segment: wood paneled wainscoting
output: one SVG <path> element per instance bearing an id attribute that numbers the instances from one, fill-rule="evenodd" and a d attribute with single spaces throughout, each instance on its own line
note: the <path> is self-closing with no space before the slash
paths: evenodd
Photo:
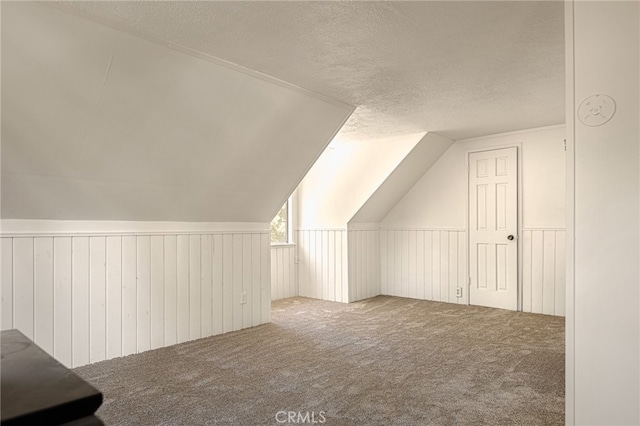
<path id="1" fill-rule="evenodd" d="M 270 244 L 268 231 L 239 231 L 196 233 L 109 233 L 38 235 L 3 235 L 1 257 L 2 329 L 17 328 L 68 368 L 266 323 L 270 321 Z"/>

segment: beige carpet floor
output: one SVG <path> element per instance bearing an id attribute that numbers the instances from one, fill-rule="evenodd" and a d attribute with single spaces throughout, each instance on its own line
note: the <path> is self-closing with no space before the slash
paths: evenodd
<path id="1" fill-rule="evenodd" d="M 348 305 L 297 297 L 273 302 L 271 324 L 76 368 L 76 372 L 103 391 L 105 400 L 97 415 L 108 425 L 203 425 L 207 424 L 252 425 L 305 424 L 351 425 L 564 425 L 564 318 L 393 297 L 381 296 Z M 290 420 L 287 411 L 295 414 Z"/>

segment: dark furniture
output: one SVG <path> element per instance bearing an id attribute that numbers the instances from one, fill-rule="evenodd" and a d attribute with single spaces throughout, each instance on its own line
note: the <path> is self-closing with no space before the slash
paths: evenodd
<path id="1" fill-rule="evenodd" d="M 1 331 L 1 402 L 0 409 L 2 426 L 29 425 L 72 425 L 77 426 L 104 425 L 94 414 L 102 402 L 102 394 L 72 371 L 68 369 L 45 352 L 18 330 Z"/>

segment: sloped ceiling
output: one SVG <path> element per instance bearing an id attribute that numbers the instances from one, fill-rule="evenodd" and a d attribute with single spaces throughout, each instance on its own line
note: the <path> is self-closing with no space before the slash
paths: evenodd
<path id="1" fill-rule="evenodd" d="M 341 133 L 343 138 L 364 141 L 432 131 L 455 140 L 564 123 L 564 22 L 562 1 L 508 1 L 326 2 L 314 1 L 292 2 L 197 2 L 181 1 L 139 2 L 68 2 L 66 6 L 101 20 L 245 66 L 358 107 Z"/>
<path id="2" fill-rule="evenodd" d="M 43 219 L 237 222 L 268 222 L 353 110 L 351 106 L 299 90 L 265 77 L 260 78 L 139 38 L 38 3 L 2 2 L 2 218 Z"/>
<path id="3" fill-rule="evenodd" d="M 433 133 L 427 133 L 388 176 L 351 219 L 348 224 L 367 223 L 379 223 L 398 203 L 415 184 L 447 150 L 454 142 L 452 140 Z"/>

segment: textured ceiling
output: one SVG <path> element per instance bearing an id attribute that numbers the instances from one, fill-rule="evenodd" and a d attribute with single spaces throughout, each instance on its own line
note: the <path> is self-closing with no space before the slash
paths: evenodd
<path id="1" fill-rule="evenodd" d="M 272 76 L 358 107 L 341 132 L 341 138 L 358 141 L 429 131 L 438 132 L 453 139 L 459 139 L 560 123 L 564 123 L 564 48 L 563 5 L 561 1 L 524 2 L 146 2 L 68 2 L 63 6 L 94 19 L 160 41 L 168 41 Z"/>

